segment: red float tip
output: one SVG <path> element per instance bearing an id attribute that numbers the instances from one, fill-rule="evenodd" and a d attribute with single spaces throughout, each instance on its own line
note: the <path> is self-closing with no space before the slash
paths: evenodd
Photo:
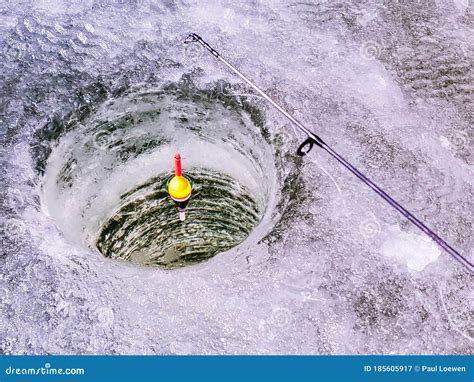
<path id="1" fill-rule="evenodd" d="M 175 160 L 175 176 L 182 176 L 182 169 L 181 162 L 181 158 L 179 153 L 176 153 L 174 158 Z"/>

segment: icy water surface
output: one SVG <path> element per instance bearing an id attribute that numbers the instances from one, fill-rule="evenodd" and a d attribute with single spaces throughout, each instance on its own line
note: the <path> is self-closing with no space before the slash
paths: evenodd
<path id="1" fill-rule="evenodd" d="M 275 99 L 473 262 L 473 76 L 472 72 L 474 8 L 464 0 L 259 2 L 112 0 L 67 1 L 63 0 L 3 2 L 0 6 L 1 102 L 1 210 L 0 351 L 6 354 L 363 354 L 471 354 L 474 336 L 473 277 L 346 171 L 316 148 L 303 160 L 294 153 L 303 138 L 286 120 L 199 46 L 181 43 L 191 31 L 199 34 Z M 165 190 L 176 150 L 181 152 L 184 167 L 196 189 L 185 225 L 180 225 Z"/>

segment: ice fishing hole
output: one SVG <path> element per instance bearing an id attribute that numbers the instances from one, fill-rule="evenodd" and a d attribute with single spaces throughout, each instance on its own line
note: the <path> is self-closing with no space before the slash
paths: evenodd
<path id="1" fill-rule="evenodd" d="M 193 184 L 193 192 L 192 199 L 187 209 L 187 219 L 183 222 L 177 218 L 176 207 L 168 196 L 166 188 L 170 174 L 154 178 L 123 196 L 120 209 L 102 225 L 97 240 L 97 249 L 107 257 L 122 259 L 141 265 L 158 266 L 169 268 L 182 266 L 200 262 L 229 249 L 242 242 L 261 219 L 261 208 L 255 198 L 249 190 L 227 175 L 208 169 L 195 169 L 187 173 Z"/>
<path id="2" fill-rule="evenodd" d="M 271 217 L 278 191 L 274 151 L 262 134 L 261 115 L 258 109 L 232 96 L 214 88 L 201 90 L 179 83 L 169 85 L 159 90 L 135 91 L 105 101 L 90 114 L 77 120 L 74 126 L 64 126 L 59 139 L 51 140 L 46 153 L 42 203 L 63 233 L 69 240 L 112 259 L 127 261 L 137 265 L 173 268 L 199 263 L 245 242 L 256 243 L 271 227 Z M 176 150 L 182 154 L 184 174 L 193 182 L 193 193 L 187 211 L 187 219 L 183 223 L 178 219 L 176 207 L 167 194 L 167 184 L 173 168 L 173 157 Z M 46 127 L 42 137 L 47 140 L 49 131 Z M 55 126 L 55 138 L 59 129 Z"/>

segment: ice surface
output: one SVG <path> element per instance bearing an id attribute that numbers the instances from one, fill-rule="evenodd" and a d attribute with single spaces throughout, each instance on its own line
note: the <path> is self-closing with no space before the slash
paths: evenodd
<path id="1" fill-rule="evenodd" d="M 472 107 L 473 6 L 465 1 L 317 1 L 313 2 L 271 1 L 243 2 L 228 1 L 70 0 L 20 1 L 0 3 L 1 105 L 1 207 L 0 350 L 6 354 L 82 354 L 215 354 L 256 353 L 260 354 L 437 353 L 472 353 L 473 277 L 446 255 L 422 240 L 419 232 L 316 147 L 303 161 L 294 155 L 298 143 L 302 137 L 275 111 L 200 47 L 181 44 L 189 32 L 198 33 L 287 109 L 472 261 L 474 197 Z M 220 80 L 231 85 L 231 93 L 245 95 L 248 102 L 263 112 L 272 155 L 261 155 L 257 168 L 275 168 L 276 202 L 267 213 L 269 228 L 253 234 L 246 243 L 198 265 L 171 271 L 140 268 L 110 260 L 82 245 L 96 216 L 113 205 L 120 193 L 153 175 L 153 149 L 135 159 L 144 166 L 125 179 L 104 176 L 118 167 L 113 155 L 104 155 L 103 168 L 94 168 L 93 154 L 69 165 L 79 174 L 84 186 L 78 193 L 48 193 L 56 183 L 55 171 L 46 165 L 67 163 L 74 139 L 92 142 L 85 125 L 77 126 L 87 115 L 97 115 L 109 101 L 181 81 L 186 74 L 198 88 L 211 90 Z M 232 173 L 243 173 L 248 166 L 237 162 Z M 127 106 L 122 113 L 135 113 L 133 106 Z M 87 197 L 101 193 L 102 200 Z M 135 132 L 146 137 L 147 129 Z"/>

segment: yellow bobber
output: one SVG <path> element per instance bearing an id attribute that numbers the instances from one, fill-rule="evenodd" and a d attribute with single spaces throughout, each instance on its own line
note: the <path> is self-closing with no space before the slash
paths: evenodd
<path id="1" fill-rule="evenodd" d="M 175 175 L 170 181 L 168 185 L 168 191 L 171 198 L 177 205 L 179 210 L 179 217 L 181 221 L 185 221 L 185 210 L 191 196 L 192 188 L 189 180 L 182 175 L 182 171 L 181 158 L 179 153 L 176 153 L 174 158 L 175 160 Z"/>

